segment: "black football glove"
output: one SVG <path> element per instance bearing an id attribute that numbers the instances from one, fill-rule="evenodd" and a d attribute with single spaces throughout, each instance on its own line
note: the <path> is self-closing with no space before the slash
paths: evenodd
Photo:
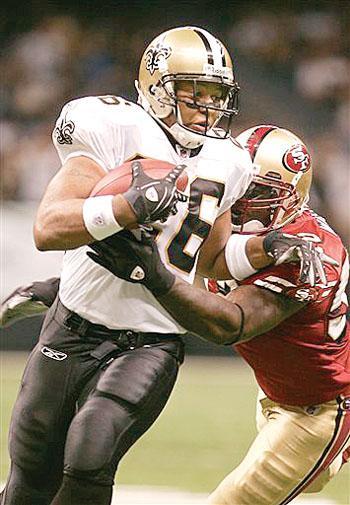
<path id="1" fill-rule="evenodd" d="M 142 284 L 146 287 L 156 296 L 160 296 L 167 293 L 171 288 L 175 281 L 175 276 L 163 265 L 155 242 L 152 236 L 144 230 L 141 231 L 141 240 L 137 240 L 133 234 L 126 229 L 116 234 L 88 245 L 95 251 L 86 253 L 91 259 L 109 271 L 116 276 L 130 282 Z"/>
<path id="2" fill-rule="evenodd" d="M 323 252 L 322 248 L 318 247 L 315 242 L 304 238 L 276 231 L 272 231 L 266 235 L 263 242 L 263 246 L 266 254 L 272 258 L 277 265 L 287 262 L 300 262 L 300 268 L 299 279 L 301 283 L 307 283 L 314 287 L 318 279 L 323 284 L 327 285 L 327 280 L 325 272 L 325 263 L 337 266 L 337 262 Z"/>
<path id="3" fill-rule="evenodd" d="M 129 189 L 123 195 L 132 208 L 137 218 L 138 224 L 149 224 L 159 220 L 162 222 L 166 221 L 169 216 L 177 213 L 177 201 L 187 201 L 187 197 L 176 188 L 176 181 L 186 167 L 185 165 L 177 165 L 162 179 L 154 179 L 148 176 L 143 170 L 141 162 L 136 160 L 132 164 L 132 183 Z"/>

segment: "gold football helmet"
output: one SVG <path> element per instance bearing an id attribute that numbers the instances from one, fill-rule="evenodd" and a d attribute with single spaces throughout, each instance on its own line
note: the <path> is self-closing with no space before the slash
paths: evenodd
<path id="1" fill-rule="evenodd" d="M 139 95 L 139 102 L 145 110 L 151 114 L 158 122 L 174 113 L 176 123 L 169 128 L 162 120 L 162 127 L 165 127 L 180 144 L 188 148 L 195 148 L 204 142 L 204 136 L 224 138 L 229 136 L 231 123 L 233 116 L 238 113 L 238 105 L 237 101 L 239 88 L 234 76 L 232 62 L 228 52 L 221 42 L 205 30 L 197 27 L 188 26 L 168 30 L 154 39 L 145 50 L 141 60 L 139 72 L 139 80 L 135 82 Z M 206 126 L 203 133 L 193 130 L 183 124 L 179 107 L 180 100 L 177 96 L 177 87 L 182 80 L 191 84 L 193 96 L 190 107 L 206 110 Z M 221 91 L 219 99 L 208 104 L 198 103 L 197 92 L 197 86 L 202 83 L 215 83 L 220 85 Z M 209 110 L 217 113 L 214 124 L 209 125 L 208 118 Z M 218 124 L 225 116 L 226 120 L 225 128 L 218 128 Z"/>
<path id="2" fill-rule="evenodd" d="M 234 230 L 243 233 L 264 233 L 270 230 L 280 228 L 295 219 L 304 209 L 308 201 L 312 177 L 312 170 L 311 157 L 304 143 L 295 135 L 289 131 L 275 126 L 267 125 L 261 125 L 246 130 L 237 137 L 237 141 L 248 150 L 256 170 L 256 174 L 245 195 L 232 206 L 232 221 Z"/>

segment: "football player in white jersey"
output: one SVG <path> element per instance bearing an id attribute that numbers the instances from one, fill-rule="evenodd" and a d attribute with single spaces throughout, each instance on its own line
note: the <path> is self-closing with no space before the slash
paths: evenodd
<path id="1" fill-rule="evenodd" d="M 62 168 L 50 183 L 40 204 L 34 228 L 35 241 L 39 250 L 65 250 L 59 293 L 45 319 L 38 344 L 29 358 L 12 416 L 9 444 L 12 469 L 2 496 L 2 505 L 68 505 L 106 505 L 110 503 L 114 476 L 120 460 L 134 442 L 150 427 L 164 407 L 172 390 L 183 355 L 182 328 L 144 286 L 120 280 L 90 259 L 87 254 L 89 244 L 107 239 L 124 228 L 156 222 L 158 251 L 170 270 L 190 284 L 193 280 L 200 248 L 202 273 L 211 276 L 219 252 L 224 249 L 231 232 L 230 208 L 245 192 L 252 179 L 253 169 L 249 154 L 230 138 L 230 123 L 237 110 L 238 87 L 234 78 L 231 60 L 223 44 L 203 29 L 191 27 L 168 30 L 150 43 L 141 60 L 138 83 L 139 105 L 114 96 L 88 97 L 72 101 L 63 108 L 53 134 L 53 139 L 62 163 Z M 179 201 L 174 182 L 183 168 L 175 167 L 172 176 L 150 183 L 157 191 L 160 202 L 166 193 L 170 195 L 160 207 L 146 199 L 144 187 L 140 183 L 140 162 L 134 162 L 134 182 L 124 195 L 89 197 L 96 183 L 110 170 L 126 161 L 138 158 L 154 158 L 178 165 L 185 161 L 189 181 L 186 191 L 189 202 Z M 239 260 L 232 270 L 242 278 L 272 261 L 265 249 L 258 237 L 253 248 L 245 252 L 245 240 L 235 244 L 232 251 Z M 304 241 L 294 241 L 283 256 L 305 254 Z M 307 260 L 306 269 L 314 262 Z"/>
<path id="2" fill-rule="evenodd" d="M 158 244 L 163 259 L 175 273 L 191 283 L 194 276 L 198 250 L 211 232 L 217 248 L 223 248 L 229 234 L 230 207 L 245 191 L 250 182 L 253 171 L 249 155 L 229 137 L 230 121 L 237 111 L 238 86 L 234 78 L 231 59 L 221 42 L 201 28 L 186 27 L 170 30 L 160 35 L 148 46 L 141 60 L 138 83 L 139 105 L 114 96 L 88 97 L 72 101 L 63 108 L 53 133 L 53 139 L 62 163 L 62 168 L 50 183 L 39 207 L 34 229 L 36 245 L 41 250 L 65 250 L 59 293 L 45 320 L 39 342 L 30 357 L 12 416 L 10 440 L 11 472 L 2 497 L 2 505 L 32 503 L 39 504 L 110 504 L 114 475 L 121 457 L 155 420 L 165 405 L 175 382 L 178 368 L 183 359 L 182 328 L 145 288 L 118 280 L 86 256 L 87 244 L 108 237 L 125 227 L 158 220 Z M 159 159 L 178 165 L 186 160 L 190 205 L 178 202 L 178 213 L 162 223 L 149 205 L 137 184 L 123 195 L 88 198 L 92 189 L 107 172 L 126 161 L 142 157 Z M 162 210 L 168 211 L 176 200 L 174 193 Z M 225 128 L 218 127 L 221 120 L 226 120 Z"/>

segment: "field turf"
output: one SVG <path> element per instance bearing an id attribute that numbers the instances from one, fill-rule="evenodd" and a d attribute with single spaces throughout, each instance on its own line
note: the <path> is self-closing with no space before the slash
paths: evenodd
<path id="1" fill-rule="evenodd" d="M 235 466 L 239 463 L 255 434 L 255 383 L 251 372 L 239 359 L 219 358 L 198 358 L 188 357 L 181 370 L 177 385 L 164 412 L 151 429 L 129 452 L 120 466 L 117 482 L 121 484 L 136 485 L 165 486 L 198 492 L 208 492 Z M 9 463 L 7 452 L 7 436 L 11 407 L 15 398 L 26 357 L 26 353 L 3 352 L 0 361 L 0 417 L 1 429 L 0 482 L 5 480 Z M 332 498 L 338 505 L 346 505 L 350 503 L 350 465 L 346 465 L 339 474 L 318 496 Z"/>

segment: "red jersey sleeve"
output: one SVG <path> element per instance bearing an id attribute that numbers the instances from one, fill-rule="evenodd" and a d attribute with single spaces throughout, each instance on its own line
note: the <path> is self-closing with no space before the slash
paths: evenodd
<path id="1" fill-rule="evenodd" d="M 277 294 L 282 295 L 299 302 L 306 302 L 317 301 L 321 295 L 321 291 L 320 287 L 312 287 L 308 284 L 302 284 L 299 279 L 299 264 L 295 263 L 285 263 L 277 266 L 272 265 L 260 271 L 239 283 L 242 285 L 252 284 L 262 288 L 267 289 Z"/>

